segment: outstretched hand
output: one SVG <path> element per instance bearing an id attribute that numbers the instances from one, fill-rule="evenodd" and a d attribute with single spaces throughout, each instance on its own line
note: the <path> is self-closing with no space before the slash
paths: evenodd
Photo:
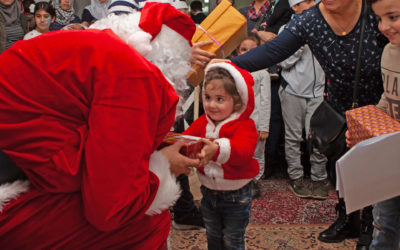
<path id="1" fill-rule="evenodd" d="M 160 150 L 161 153 L 163 153 L 170 163 L 170 171 L 176 176 L 178 176 L 182 174 L 188 175 L 190 174 L 193 167 L 198 167 L 200 163 L 200 159 L 192 159 L 183 155 L 179 152 L 182 147 L 185 143 L 182 141 L 177 141 L 177 142 L 169 146 L 165 147 Z"/>
<path id="2" fill-rule="evenodd" d="M 216 55 L 212 53 L 206 51 L 202 49 L 201 48 L 201 47 L 212 44 L 214 42 L 212 41 L 203 41 L 201 42 L 200 42 L 193 44 L 192 49 L 191 64 L 195 64 L 201 66 L 205 66 L 211 59 L 215 58 Z"/>
<path id="3" fill-rule="evenodd" d="M 208 139 L 202 138 L 201 140 L 204 144 L 204 145 L 201 151 L 198 155 L 198 157 L 200 160 L 200 165 L 203 166 L 207 165 L 208 164 L 210 160 L 212 160 L 217 151 L 218 151 L 219 145 L 213 142 Z"/>

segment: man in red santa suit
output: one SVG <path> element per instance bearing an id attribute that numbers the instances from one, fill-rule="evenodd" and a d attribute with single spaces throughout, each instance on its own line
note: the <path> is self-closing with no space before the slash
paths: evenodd
<path id="1" fill-rule="evenodd" d="M 63 31 L 47 33 L 34 39 L 19 42 L 0 55 L 0 149 L 23 170 L 30 182 L 17 181 L 0 186 L 0 245 L 2 249 L 42 249 L 46 248 L 91 249 L 109 248 L 150 249 L 165 248 L 170 226 L 169 208 L 179 196 L 179 188 L 174 177 L 183 173 L 188 174 L 191 167 L 198 166 L 199 160 L 190 159 L 178 154 L 181 143 L 155 151 L 158 146 L 173 124 L 178 97 L 175 91 L 185 87 L 185 76 L 190 68 L 191 40 L 195 27 L 191 19 L 168 4 L 147 3 L 142 11 L 122 16 L 112 15 L 99 23 L 98 28 L 112 28 L 107 30 Z"/>

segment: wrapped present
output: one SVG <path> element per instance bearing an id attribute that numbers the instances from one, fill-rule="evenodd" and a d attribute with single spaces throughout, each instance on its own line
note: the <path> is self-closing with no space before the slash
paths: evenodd
<path id="1" fill-rule="evenodd" d="M 180 151 L 180 153 L 188 157 L 195 159 L 197 158 L 198 153 L 200 153 L 202 148 L 203 148 L 203 142 L 200 141 L 201 137 L 192 136 L 188 135 L 183 135 L 179 133 L 172 132 L 168 132 L 166 136 L 164 137 L 163 141 L 158 148 L 159 149 L 172 144 L 181 139 L 184 143 Z"/>
<path id="2" fill-rule="evenodd" d="M 217 58 L 224 58 L 230 55 L 239 45 L 241 41 L 247 37 L 247 19 L 235 8 L 232 5 L 229 1 L 223 0 L 206 18 L 197 28 L 192 40 L 193 44 L 198 42 L 207 41 L 215 41 L 211 44 L 200 48 L 215 54 Z M 194 87 L 202 83 L 204 76 L 204 68 L 197 65 L 193 65 L 193 69 L 188 76 L 188 80 Z"/>
<path id="3" fill-rule="evenodd" d="M 346 112 L 346 117 L 348 129 L 351 136 L 355 144 L 363 140 L 377 136 L 381 135 L 395 132 L 400 131 L 400 123 L 384 112 L 379 109 L 374 105 L 370 105 L 350 110 Z"/>

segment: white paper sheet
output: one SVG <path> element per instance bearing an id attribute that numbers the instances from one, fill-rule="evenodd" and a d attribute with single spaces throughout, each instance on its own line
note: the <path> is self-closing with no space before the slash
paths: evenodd
<path id="1" fill-rule="evenodd" d="M 350 213 L 372 204 L 400 195 L 400 132 L 388 134 L 368 139 L 357 144 L 352 148 L 336 162 L 337 184 L 337 189 L 339 192 L 339 196 L 344 198 L 346 206 L 346 212 Z"/>

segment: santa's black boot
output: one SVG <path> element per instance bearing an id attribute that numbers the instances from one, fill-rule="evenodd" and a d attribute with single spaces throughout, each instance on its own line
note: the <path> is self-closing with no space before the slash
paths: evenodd
<path id="1" fill-rule="evenodd" d="M 336 212 L 338 213 L 338 217 L 334 223 L 327 229 L 319 234 L 318 239 L 323 242 L 332 243 L 340 242 L 347 238 L 355 238 L 359 236 L 360 230 L 360 215 L 359 211 L 354 212 L 347 215 L 346 213 L 345 204 L 343 199 L 339 199 L 339 203 L 336 206 Z"/>
<path id="2" fill-rule="evenodd" d="M 361 228 L 360 237 L 356 247 L 356 250 L 368 250 L 372 240 L 373 228 L 373 223 L 372 206 L 367 206 L 369 207 L 365 207 L 362 211 L 361 222 Z"/>

